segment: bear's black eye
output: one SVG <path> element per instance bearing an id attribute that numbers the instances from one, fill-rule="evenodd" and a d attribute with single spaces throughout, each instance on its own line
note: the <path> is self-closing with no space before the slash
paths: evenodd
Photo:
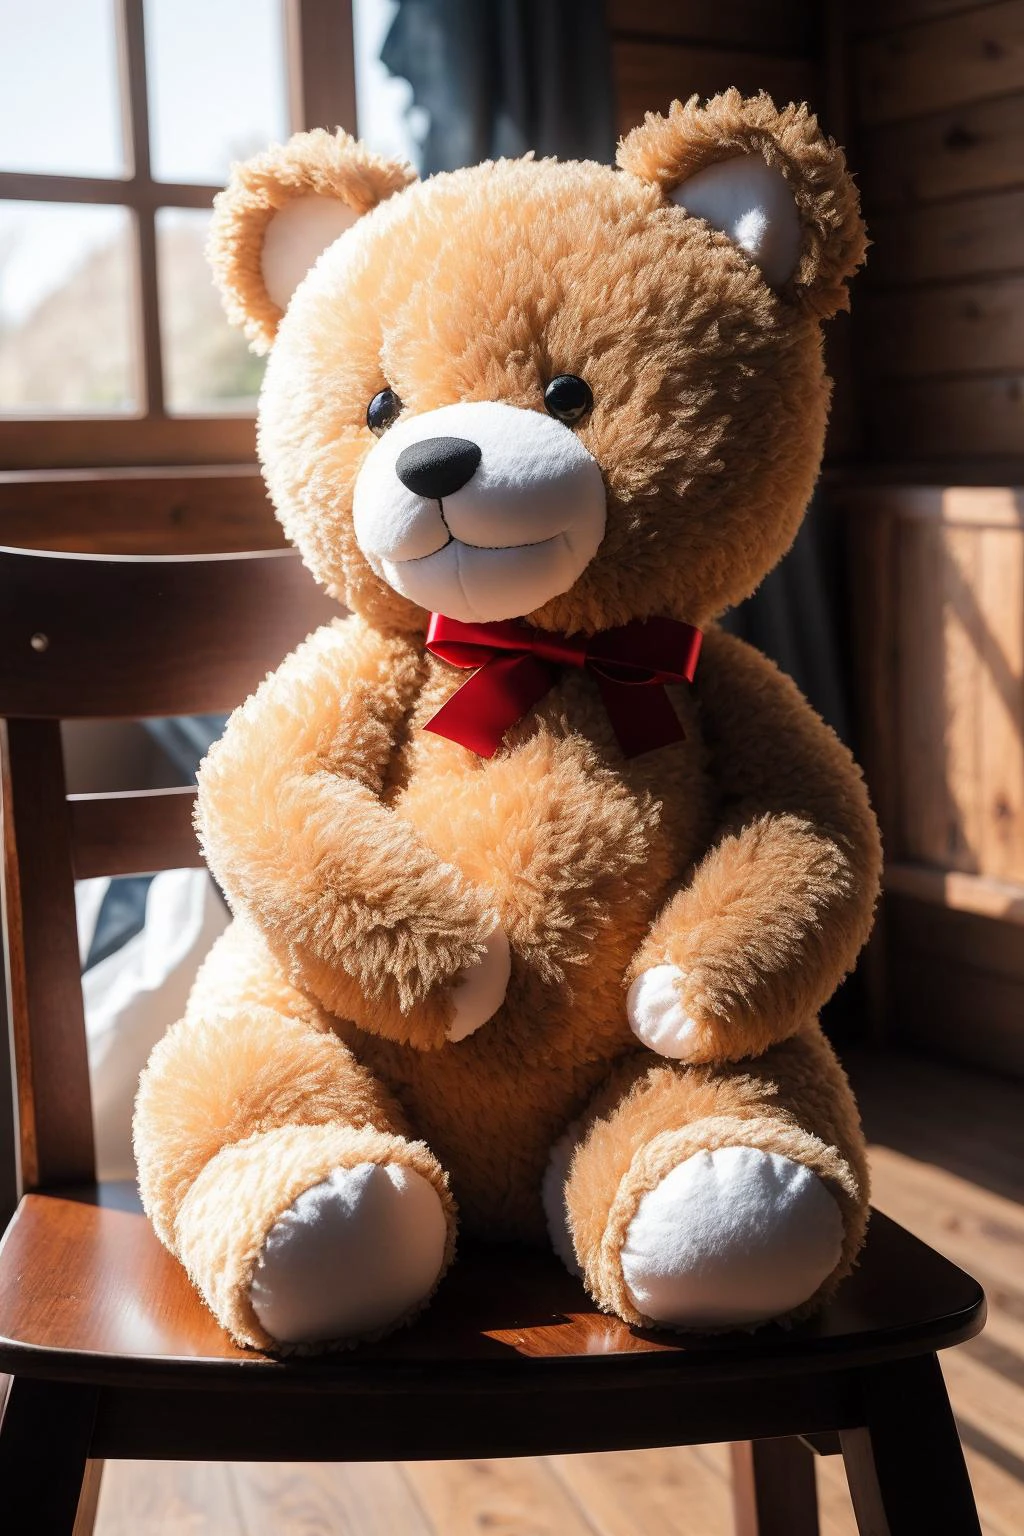
<path id="1" fill-rule="evenodd" d="M 394 390 L 389 387 L 377 393 L 371 400 L 366 411 L 366 424 L 376 436 L 381 436 L 396 420 L 402 409 L 402 402 Z"/>
<path id="2" fill-rule="evenodd" d="M 580 377 L 568 373 L 554 378 L 547 384 L 544 394 L 545 407 L 552 416 L 569 425 L 576 424 L 593 406 L 593 396 L 589 385 Z"/>

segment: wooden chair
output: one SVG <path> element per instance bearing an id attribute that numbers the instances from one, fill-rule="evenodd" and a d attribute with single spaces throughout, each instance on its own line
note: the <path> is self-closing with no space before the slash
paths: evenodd
<path id="1" fill-rule="evenodd" d="M 234 1347 L 196 1297 L 181 1269 L 157 1242 L 129 1187 L 96 1185 L 73 889 L 74 878 L 199 864 L 190 818 L 191 790 L 66 797 L 59 719 L 203 713 L 233 707 L 290 648 L 333 611 L 290 552 L 203 558 L 121 559 L 0 550 L 0 683 L 6 944 L 24 1195 L 0 1248 L 0 1368 L 13 1376 L 0 1429 L 0 1528 L 10 1536 L 90 1531 L 103 1458 L 311 1461 L 512 1456 L 732 1441 L 737 1529 L 744 1536 L 809 1536 L 818 1529 L 812 1454 L 842 1451 L 862 1533 L 979 1533 L 973 1497 L 935 1352 L 979 1332 L 986 1304 L 978 1283 L 878 1213 L 860 1266 L 820 1317 L 800 1327 L 706 1339 L 640 1331 L 595 1311 L 577 1282 L 550 1255 L 467 1246 L 423 1319 L 385 1341 L 330 1357 L 285 1362 Z"/>

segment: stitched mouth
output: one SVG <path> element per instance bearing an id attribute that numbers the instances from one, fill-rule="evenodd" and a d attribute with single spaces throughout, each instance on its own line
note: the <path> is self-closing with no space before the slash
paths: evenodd
<path id="1" fill-rule="evenodd" d="M 565 536 L 567 530 L 561 530 L 545 538 L 508 545 L 488 545 L 475 543 L 455 535 L 452 531 L 445 517 L 443 502 L 438 498 L 438 508 L 447 537 L 443 544 L 423 555 L 397 559 L 392 557 L 390 563 L 394 565 L 408 565 L 432 558 L 454 543 L 460 544 L 467 549 L 489 550 L 494 552 L 513 551 L 554 543 Z"/>
<path id="2" fill-rule="evenodd" d="M 433 558 L 453 544 L 460 544 L 463 548 L 471 550 L 483 550 L 496 553 L 511 553 L 524 549 L 538 547 L 548 544 L 553 544 L 565 537 L 565 529 L 543 539 L 508 545 L 483 545 L 456 538 L 450 531 L 444 544 L 424 555 L 400 559 L 390 558 L 391 565 L 409 565 Z"/>

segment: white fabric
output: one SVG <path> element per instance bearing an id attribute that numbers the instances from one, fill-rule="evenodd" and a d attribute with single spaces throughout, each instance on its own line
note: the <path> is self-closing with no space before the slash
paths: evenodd
<path id="1" fill-rule="evenodd" d="M 480 962 L 464 970 L 453 991 L 455 1015 L 447 1031 L 448 1039 L 453 1042 L 463 1040 L 489 1021 L 503 1003 L 511 973 L 511 958 L 508 940 L 502 929 L 496 928 L 486 943 L 485 952 Z"/>
<path id="2" fill-rule="evenodd" d="M 600 468 L 571 429 L 546 413 L 488 401 L 446 406 L 417 415 L 401 416 L 369 453 L 355 482 L 354 521 L 357 541 L 374 571 L 390 586 L 425 609 L 465 621 L 491 621 L 522 617 L 571 587 L 596 553 L 605 532 L 606 494 Z M 481 463 L 467 484 L 441 501 L 416 495 L 399 480 L 395 463 L 404 447 L 435 437 L 460 437 L 480 446 Z"/>
<path id="3" fill-rule="evenodd" d="M 440 1272 L 446 1241 L 446 1220 L 436 1190 L 421 1175 L 400 1165 L 364 1163 L 350 1169 L 335 1169 L 325 1181 L 303 1192 L 270 1230 L 249 1289 L 253 1308 L 263 1327 L 279 1343 L 307 1343 L 364 1336 L 399 1320 L 432 1290 Z"/>
<path id="4" fill-rule="evenodd" d="M 76 881 L 75 890 L 76 916 L 80 967 L 84 968 L 91 947 L 103 901 L 112 881 L 106 877 Z"/>
<path id="5" fill-rule="evenodd" d="M 621 1254 L 622 1274 L 638 1311 L 657 1322 L 683 1327 L 744 1326 L 784 1314 L 809 1299 L 839 1262 L 844 1229 L 838 1205 L 819 1178 L 805 1167 L 785 1157 L 744 1146 L 729 1146 L 713 1151 L 700 1151 L 677 1166 L 643 1197 L 629 1227 Z"/>
<path id="6" fill-rule="evenodd" d="M 686 1060 L 693 1046 L 696 1025 L 683 1009 L 679 985 L 686 977 L 678 967 L 663 963 L 641 973 L 631 985 L 627 994 L 627 1014 L 632 1032 L 655 1053 L 668 1058 Z"/>
<path id="7" fill-rule="evenodd" d="M 261 256 L 261 267 L 267 294 L 282 310 L 286 309 L 295 290 L 322 253 L 343 233 L 352 227 L 359 217 L 356 211 L 336 198 L 310 192 L 289 201 L 273 214 L 267 225 Z"/>
<path id="8" fill-rule="evenodd" d="M 98 1172 L 103 1179 L 135 1177 L 131 1140 L 131 1121 L 139 1076 L 159 1038 L 183 1015 L 188 994 L 203 958 L 230 918 L 206 870 L 169 870 L 156 875 L 147 894 L 145 926 L 124 945 L 84 974 L 83 987 Z M 86 954 L 108 880 L 79 882 L 76 892 L 81 946 Z"/>
<path id="9" fill-rule="evenodd" d="M 779 171 L 769 166 L 759 153 L 736 157 L 709 165 L 670 192 L 671 200 L 689 213 L 707 221 L 713 228 L 723 232 L 760 267 L 769 286 L 779 287 L 793 275 L 799 259 L 802 239 L 799 217 L 790 186 Z"/>
<path id="10" fill-rule="evenodd" d="M 582 1272 L 573 1243 L 565 1197 L 565 1187 L 574 1155 L 579 1142 L 579 1123 L 574 1121 L 552 1147 L 542 1183 L 542 1198 L 549 1237 L 554 1251 L 570 1273 L 580 1276 Z"/>

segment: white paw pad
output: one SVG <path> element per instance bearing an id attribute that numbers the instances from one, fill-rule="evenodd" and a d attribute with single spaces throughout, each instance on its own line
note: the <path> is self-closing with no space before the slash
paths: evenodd
<path id="1" fill-rule="evenodd" d="M 783 1315 L 808 1300 L 837 1265 L 844 1240 L 840 1208 L 822 1181 L 809 1169 L 781 1155 L 743 1146 L 727 1146 L 714 1151 L 700 1151 L 678 1165 L 642 1198 L 627 1232 L 621 1255 L 622 1274 L 636 1309 L 653 1321 L 685 1328 L 745 1326 Z"/>
<path id="2" fill-rule="evenodd" d="M 454 985 L 452 996 L 456 1014 L 447 1029 L 447 1038 L 453 1042 L 460 1041 L 476 1031 L 494 1015 L 504 1001 L 511 973 L 511 958 L 508 940 L 503 930 L 498 926 L 485 942 L 485 951 L 480 961 L 464 970 Z"/>
<path id="3" fill-rule="evenodd" d="M 446 1218 L 436 1191 L 422 1175 L 400 1165 L 364 1163 L 350 1169 L 335 1169 L 324 1182 L 304 1191 L 270 1229 L 250 1285 L 251 1304 L 263 1328 L 279 1343 L 308 1343 L 362 1337 L 399 1320 L 432 1290 L 442 1266 L 447 1234 Z"/>
<path id="4" fill-rule="evenodd" d="M 632 1032 L 651 1050 L 664 1057 L 686 1060 L 693 1046 L 697 1026 L 683 1009 L 680 986 L 685 977 L 680 968 L 663 963 L 641 973 L 630 986 L 627 996 L 627 1012 Z"/>

